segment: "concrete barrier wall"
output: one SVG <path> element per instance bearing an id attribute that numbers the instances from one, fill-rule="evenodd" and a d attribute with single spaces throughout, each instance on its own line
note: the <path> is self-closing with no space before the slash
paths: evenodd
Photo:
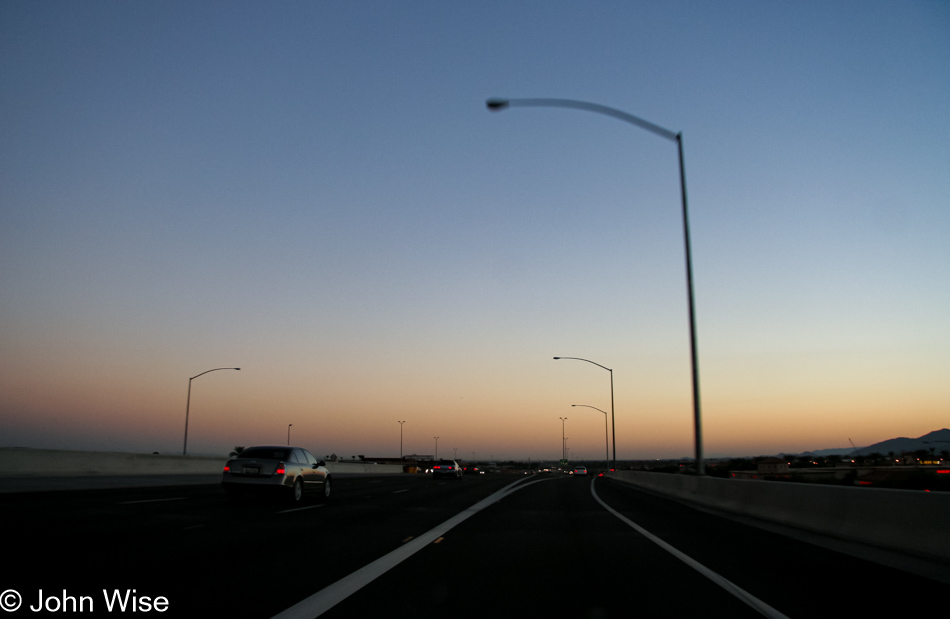
<path id="1" fill-rule="evenodd" d="M 950 493 L 832 486 L 795 483 L 727 479 L 634 471 L 619 471 L 610 475 L 617 480 L 673 497 L 717 509 L 860 543 L 943 561 L 950 561 Z"/>
<path id="2" fill-rule="evenodd" d="M 333 474 L 346 474 L 350 473 L 367 474 L 399 474 L 403 473 L 403 467 L 400 465 L 375 465 L 368 463 L 347 463 L 331 462 L 326 464 L 326 468 Z"/>
<path id="3" fill-rule="evenodd" d="M 0 477 L 22 476 L 26 475 L 41 476 L 148 475 L 189 474 L 220 474 L 228 457 L 133 454 L 118 452 L 96 452 L 15 448 L 0 448 Z M 328 463 L 327 468 L 331 473 L 388 474 L 403 473 L 400 465 L 375 465 L 364 463 Z"/>
<path id="4" fill-rule="evenodd" d="M 12 448 L 0 448 L 0 476 L 17 476 L 24 475 L 49 476 L 184 474 L 205 474 L 220 473 L 227 457 L 157 455 L 114 452 L 99 452 Z"/>

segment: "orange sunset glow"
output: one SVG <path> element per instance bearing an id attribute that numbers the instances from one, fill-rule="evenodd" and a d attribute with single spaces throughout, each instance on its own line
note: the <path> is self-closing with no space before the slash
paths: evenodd
<path id="1" fill-rule="evenodd" d="M 662 4 L 546 5 L 543 20 L 523 7 L 409 5 L 376 12 L 345 4 L 312 3 L 296 13 L 265 4 L 236 11 L 211 5 L 187 19 L 165 4 L 43 4 L 4 11 L 0 73 L 6 90 L 0 147 L 0 447 L 182 453 L 189 382 L 188 452 L 223 456 L 236 446 L 291 440 L 319 455 L 398 456 L 401 419 L 406 454 L 447 454 L 493 460 L 560 458 L 562 421 L 572 459 L 604 458 L 605 417 L 611 406 L 610 374 L 598 365 L 553 357 L 579 357 L 613 370 L 618 459 L 692 458 L 694 434 L 684 228 L 677 142 L 637 126 L 580 109 L 485 109 L 487 97 L 561 97 L 619 108 L 682 136 L 691 239 L 703 436 L 706 456 L 747 456 L 857 446 L 946 428 L 950 419 L 950 251 L 948 81 L 948 14 L 943 4 L 892 5 L 860 26 L 839 6 L 749 5 L 747 14 L 699 3 L 670 22 Z"/>

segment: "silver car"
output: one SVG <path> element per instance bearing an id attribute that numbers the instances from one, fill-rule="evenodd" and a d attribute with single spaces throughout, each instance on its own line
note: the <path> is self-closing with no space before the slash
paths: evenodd
<path id="1" fill-rule="evenodd" d="M 230 498 L 235 499 L 247 494 L 264 493 L 278 494 L 296 504 L 302 503 L 307 495 L 315 495 L 325 500 L 329 498 L 331 489 L 331 476 L 323 461 L 318 461 L 307 449 L 285 446 L 257 446 L 244 449 L 238 457 L 230 459 L 225 466 L 222 475 L 222 486 Z"/>
<path id="2" fill-rule="evenodd" d="M 433 464 L 432 469 L 433 478 L 450 477 L 457 480 L 461 480 L 463 474 L 461 468 L 455 460 L 441 460 Z"/>

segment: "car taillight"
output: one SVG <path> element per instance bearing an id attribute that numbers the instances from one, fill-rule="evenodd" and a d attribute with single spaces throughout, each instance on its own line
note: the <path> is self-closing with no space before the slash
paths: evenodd
<path id="1" fill-rule="evenodd" d="M 441 467 L 437 465 L 438 466 L 434 466 L 433 469 L 440 469 Z"/>
<path id="2" fill-rule="evenodd" d="M 225 465 L 223 471 L 225 472 L 229 472 L 230 470 L 230 468 L 229 463 Z"/>
<path id="3" fill-rule="evenodd" d="M 283 462 L 279 463 L 275 472 L 275 474 L 280 475 L 282 475 L 286 473 L 285 466 Z"/>

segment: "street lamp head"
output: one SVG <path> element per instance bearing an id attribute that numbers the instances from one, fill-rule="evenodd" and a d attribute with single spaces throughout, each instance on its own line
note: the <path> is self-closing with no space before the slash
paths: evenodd
<path id="1" fill-rule="evenodd" d="M 501 111 L 509 107 L 510 103 L 508 99 L 492 98 L 486 100 L 486 105 L 489 110 L 495 112 Z"/>
<path id="2" fill-rule="evenodd" d="M 242 368 L 232 368 L 235 370 L 239 370 Z"/>
<path id="3" fill-rule="evenodd" d="M 558 357 L 553 357 L 554 360 L 559 360 L 562 358 Z"/>

